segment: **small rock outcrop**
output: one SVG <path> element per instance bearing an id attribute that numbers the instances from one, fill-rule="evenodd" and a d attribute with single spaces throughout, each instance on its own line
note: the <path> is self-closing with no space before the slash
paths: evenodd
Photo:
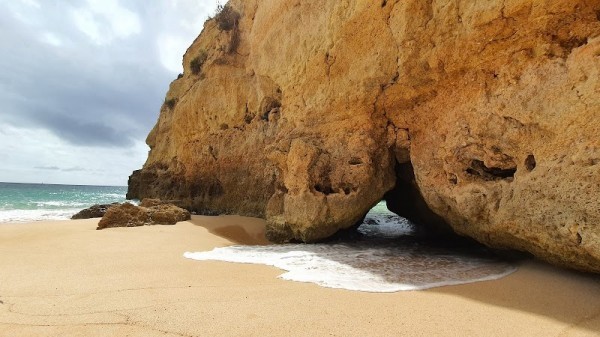
<path id="1" fill-rule="evenodd" d="M 234 213 L 267 218 L 267 238 L 278 243 L 293 240 L 313 242 L 355 225 L 374 204 L 385 198 L 390 209 L 421 224 L 454 231 L 493 247 L 527 251 L 551 263 L 600 273 L 600 56 L 600 2 L 579 0 L 399 1 L 332 1 L 230 0 L 226 10 L 205 23 L 204 30 L 183 56 L 184 75 L 172 82 L 157 123 L 146 139 L 151 150 L 144 166 L 130 177 L 128 198 L 180 199 L 182 207 L 201 213 Z"/>
<path id="2" fill-rule="evenodd" d="M 113 203 L 111 204 L 98 204 L 82 210 L 71 217 L 72 220 L 81 219 L 99 218 L 103 217 L 107 210 L 112 207 L 120 205 L 119 203 Z"/>
<path id="3" fill-rule="evenodd" d="M 189 220 L 192 217 L 188 211 L 171 204 L 163 203 L 159 201 L 153 200 L 146 203 L 146 207 L 133 205 L 129 203 L 125 203 L 111 208 L 107 211 L 98 224 L 98 229 L 117 227 L 132 227 L 150 225 L 173 225 L 181 221 Z"/>

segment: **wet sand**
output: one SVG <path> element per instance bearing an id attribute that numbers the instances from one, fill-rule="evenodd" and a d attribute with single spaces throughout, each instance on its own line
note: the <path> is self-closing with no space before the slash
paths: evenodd
<path id="1" fill-rule="evenodd" d="M 274 267 L 188 260 L 182 257 L 184 251 L 202 251 L 233 244 L 268 244 L 262 236 L 264 223 L 260 220 L 233 216 L 219 217 L 195 217 L 190 221 L 171 226 L 120 228 L 95 231 L 97 220 L 58 221 L 23 224 L 0 224 L 0 336 L 476 336 L 597 336 L 600 329 L 600 277 L 558 269 L 533 261 L 524 261 L 517 272 L 500 280 L 437 288 L 424 291 L 389 293 L 361 293 L 281 280 L 276 278 L 282 272 Z"/>

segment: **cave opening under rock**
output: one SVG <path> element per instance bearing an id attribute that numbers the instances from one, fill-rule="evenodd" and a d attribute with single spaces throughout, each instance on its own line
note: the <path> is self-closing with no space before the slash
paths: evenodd
<path id="1" fill-rule="evenodd" d="M 455 252 L 463 252 L 479 254 L 492 254 L 510 260 L 518 260 L 531 255 L 513 250 L 491 249 L 471 238 L 457 234 L 445 220 L 430 209 L 419 189 L 416 179 L 412 163 L 408 161 L 403 163 L 397 162 L 395 167 L 396 181 L 394 188 L 387 192 L 379 203 L 374 206 L 364 219 L 363 223 L 369 225 L 377 224 L 371 219 L 376 218 L 380 223 L 385 223 L 383 227 L 378 228 L 377 232 L 383 233 L 383 239 L 393 239 L 403 243 L 414 242 L 433 248 L 449 249 Z M 357 226 L 356 228 L 360 234 L 365 231 L 365 226 Z M 399 226 L 396 229 L 390 226 Z M 397 234 L 403 232 L 401 236 Z"/>
<path id="2" fill-rule="evenodd" d="M 421 240 L 447 242 L 462 242 L 465 238 L 458 236 L 444 220 L 430 209 L 417 186 L 412 162 L 408 161 L 402 163 L 396 162 L 395 168 L 396 180 L 395 186 L 383 196 L 381 200 L 370 209 L 360 221 L 350 228 L 339 231 L 333 236 L 323 241 L 337 241 L 402 238 L 413 240 L 417 238 Z"/>
<path id="3" fill-rule="evenodd" d="M 396 184 L 394 188 L 386 193 L 383 198 L 389 210 L 394 213 L 411 221 L 415 226 L 415 230 L 424 234 L 439 235 L 447 235 L 453 233 L 449 226 L 444 219 L 432 211 L 427 204 L 421 193 L 417 184 L 412 163 L 410 161 L 402 163 L 397 162 L 395 167 L 396 179 Z"/>

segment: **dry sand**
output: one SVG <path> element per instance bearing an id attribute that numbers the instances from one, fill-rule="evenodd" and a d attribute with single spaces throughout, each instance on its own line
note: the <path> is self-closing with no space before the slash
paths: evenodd
<path id="1" fill-rule="evenodd" d="M 532 261 L 524 262 L 519 271 L 501 280 L 438 288 L 422 291 L 380 294 L 345 291 L 276 279 L 281 271 L 272 267 L 188 260 L 182 257 L 183 252 L 206 250 L 235 243 L 264 244 L 262 220 L 229 216 L 225 217 L 194 217 L 192 221 L 169 226 L 112 229 L 95 231 L 97 220 L 60 221 L 25 224 L 0 224 L 0 336 L 313 336 L 598 336 L 600 331 L 600 277 L 561 270 Z"/>

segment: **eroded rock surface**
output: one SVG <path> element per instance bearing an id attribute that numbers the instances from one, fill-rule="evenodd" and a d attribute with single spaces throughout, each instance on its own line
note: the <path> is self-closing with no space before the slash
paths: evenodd
<path id="1" fill-rule="evenodd" d="M 112 207 L 119 205 L 119 203 L 113 203 L 111 204 L 98 204 L 82 210 L 71 217 L 72 220 L 78 219 L 82 219 L 99 218 L 103 217 L 107 210 Z"/>
<path id="2" fill-rule="evenodd" d="M 191 214 L 186 210 L 171 204 L 157 202 L 154 200 L 151 202 L 146 202 L 144 206 L 138 206 L 128 203 L 124 203 L 120 205 L 109 208 L 98 224 L 97 229 L 101 229 L 115 227 L 134 227 L 148 225 L 173 225 L 181 221 L 185 221 L 191 219 Z"/>
<path id="3" fill-rule="evenodd" d="M 491 246 L 528 251 L 547 261 L 574 268 L 600 272 L 600 88 L 600 1 L 417 1 L 329 1 L 231 0 L 229 13 L 210 20 L 184 56 L 184 75 L 172 83 L 159 118 L 146 143 L 152 148 L 145 166 L 130 177 L 129 198 L 155 197 L 181 200 L 183 206 L 199 212 L 236 213 L 267 218 L 269 239 L 276 241 L 316 241 L 357 223 L 385 194 L 390 209 L 426 225 L 451 228 Z"/>

